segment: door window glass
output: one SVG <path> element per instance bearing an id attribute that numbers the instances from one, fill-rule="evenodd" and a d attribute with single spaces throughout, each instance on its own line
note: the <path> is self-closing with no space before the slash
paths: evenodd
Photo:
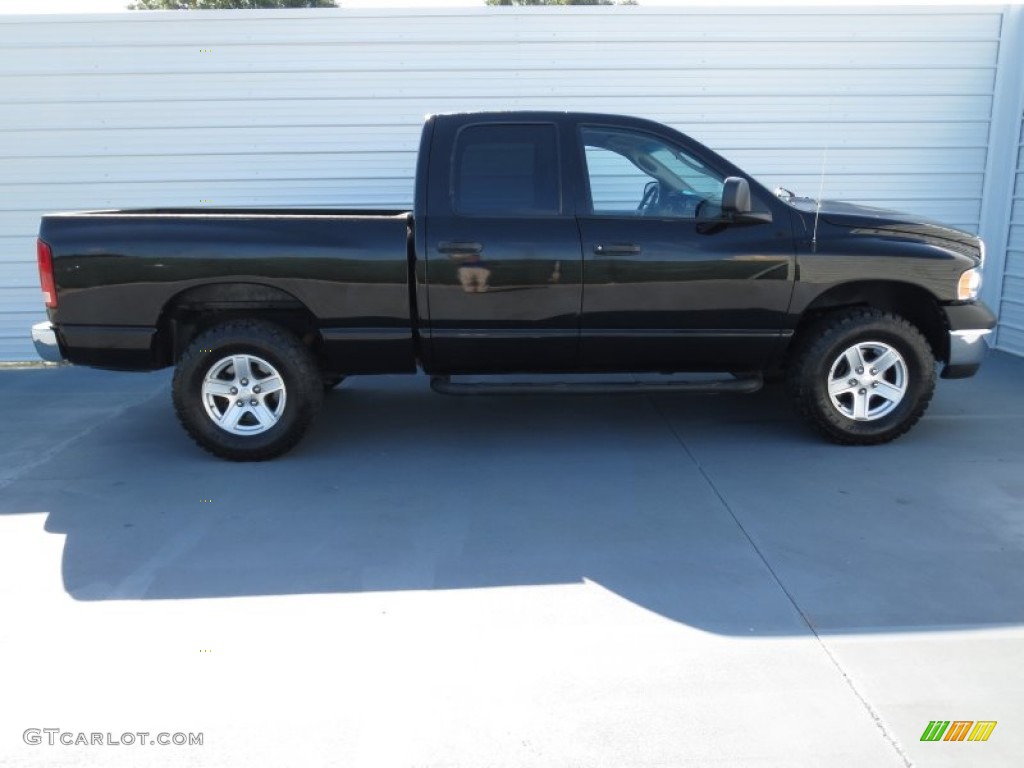
<path id="1" fill-rule="evenodd" d="M 459 133 L 454 154 L 453 183 L 453 207 L 456 212 L 465 215 L 492 216 L 527 215 L 554 215 L 560 213 L 559 167 L 556 130 L 554 125 L 478 125 L 467 127 Z"/>
<path id="2" fill-rule="evenodd" d="M 634 215 L 692 219 L 720 214 L 724 177 L 692 155 L 649 134 L 612 128 L 582 127 L 582 134 L 590 193 L 591 211 L 598 215 Z"/>

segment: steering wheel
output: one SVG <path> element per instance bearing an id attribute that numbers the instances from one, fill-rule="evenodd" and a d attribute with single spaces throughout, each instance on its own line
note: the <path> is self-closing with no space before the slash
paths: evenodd
<path id="1" fill-rule="evenodd" d="M 646 186 L 641 200 L 638 205 L 636 210 L 642 213 L 649 209 L 653 208 L 659 196 L 659 184 L 656 182 L 649 182 Z"/>

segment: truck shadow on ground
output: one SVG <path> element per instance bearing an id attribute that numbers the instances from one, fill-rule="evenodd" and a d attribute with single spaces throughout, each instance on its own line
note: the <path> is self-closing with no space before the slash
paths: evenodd
<path id="1" fill-rule="evenodd" d="M 166 599 L 411 590 L 439 590 L 596 582 L 637 606 L 702 630 L 733 635 L 805 634 L 808 622 L 818 631 L 873 631 L 1009 624 L 1024 622 L 1024 476 L 1020 449 L 1024 428 L 1019 404 L 1009 418 L 990 418 L 951 394 L 915 432 L 894 445 L 855 450 L 824 444 L 794 421 L 778 387 L 753 396 L 689 396 L 446 398 L 428 392 L 424 378 L 381 377 L 351 382 L 328 397 L 315 429 L 295 452 L 271 463 L 234 465 L 205 455 L 184 438 L 165 398 L 149 400 L 86 435 L 66 451 L 5 489 L 0 513 L 47 510 L 46 531 L 66 535 L 62 566 L 64 589 L 77 600 Z"/>

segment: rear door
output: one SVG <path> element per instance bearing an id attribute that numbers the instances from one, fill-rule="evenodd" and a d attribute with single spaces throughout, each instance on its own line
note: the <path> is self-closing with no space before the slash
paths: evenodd
<path id="1" fill-rule="evenodd" d="M 457 118 L 438 118 L 431 154 L 425 237 L 426 274 L 431 372 L 457 373 L 570 371 L 576 367 L 582 292 L 582 255 L 572 202 L 563 192 L 564 127 L 551 118 L 515 119 L 493 114 L 460 125 Z"/>

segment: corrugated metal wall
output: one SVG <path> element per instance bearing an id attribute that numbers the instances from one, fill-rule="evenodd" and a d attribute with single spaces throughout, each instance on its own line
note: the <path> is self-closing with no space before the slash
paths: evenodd
<path id="1" fill-rule="evenodd" d="M 1022 116 L 1021 129 L 1018 146 L 1015 183 L 1001 298 L 999 338 L 999 346 L 1020 355 L 1024 355 L 1024 116 Z"/>
<path id="2" fill-rule="evenodd" d="M 919 212 L 975 231 L 979 219 L 1002 11 L 1001 7 L 911 8 L 659 9 L 638 7 L 537 9 L 357 10 L 116 14 L 105 16 L 0 17 L 0 184 L 0 360 L 34 358 L 26 328 L 42 316 L 34 264 L 34 235 L 39 214 L 49 210 L 154 205 L 321 205 L 410 206 L 419 127 L 424 113 L 455 110 L 545 108 L 631 113 L 668 122 L 716 149 L 769 184 L 816 196 L 827 148 L 825 195 Z"/>

